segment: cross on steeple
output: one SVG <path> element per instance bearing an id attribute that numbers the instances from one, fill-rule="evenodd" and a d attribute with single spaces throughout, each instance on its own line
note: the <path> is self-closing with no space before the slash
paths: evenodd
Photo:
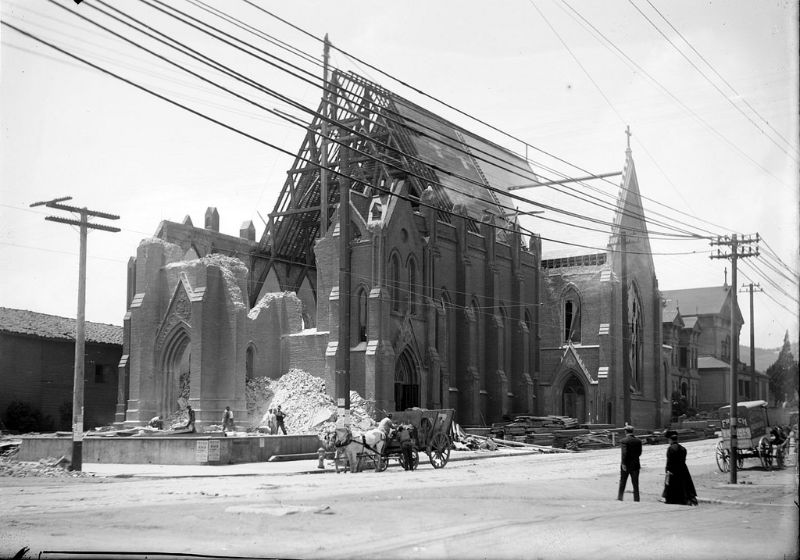
<path id="1" fill-rule="evenodd" d="M 625 133 L 627 137 L 627 150 L 630 150 L 631 146 L 630 145 L 630 139 L 632 135 L 629 124 L 628 126 L 627 124 L 626 127 Z"/>

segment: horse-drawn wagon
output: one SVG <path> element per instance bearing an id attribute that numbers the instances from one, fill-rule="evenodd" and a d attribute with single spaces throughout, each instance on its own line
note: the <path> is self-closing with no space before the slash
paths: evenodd
<path id="1" fill-rule="evenodd" d="M 774 462 L 779 468 L 783 468 L 785 445 L 786 439 L 778 426 L 770 427 L 766 401 L 760 400 L 737 403 L 737 423 L 736 430 L 737 444 L 736 453 L 737 467 L 741 468 L 746 458 L 755 458 L 759 459 L 763 468 L 767 469 L 771 468 Z M 730 405 L 719 408 L 721 423 L 722 440 L 716 446 L 716 462 L 721 472 L 728 472 L 730 468 L 730 446 L 731 432 Z"/>
<path id="2" fill-rule="evenodd" d="M 418 409 L 412 409 L 404 411 L 392 413 L 392 420 L 395 425 L 406 424 L 414 426 L 416 449 L 423 450 L 427 453 L 431 464 L 436 469 L 443 468 L 448 462 L 452 445 L 451 431 L 454 414 L 454 409 L 436 409 L 432 410 Z M 392 448 L 388 445 L 387 450 Z"/>
<path id="3" fill-rule="evenodd" d="M 416 469 L 419 463 L 419 453 L 422 449 L 428 454 L 431 465 L 436 469 L 445 467 L 449 459 L 452 442 L 450 434 L 454 413 L 453 409 L 430 410 L 413 409 L 405 411 L 392 413 L 392 423 L 396 426 L 404 425 L 409 426 L 412 438 L 412 469 Z M 338 473 L 340 456 L 344 457 L 354 473 L 365 467 L 370 467 L 379 472 L 386 469 L 391 458 L 396 458 L 405 469 L 405 457 L 402 452 L 402 447 L 395 434 L 396 430 L 387 435 L 378 428 L 368 431 L 363 434 L 353 434 L 347 427 L 339 427 L 332 435 L 332 444 L 337 451 L 335 461 Z"/>

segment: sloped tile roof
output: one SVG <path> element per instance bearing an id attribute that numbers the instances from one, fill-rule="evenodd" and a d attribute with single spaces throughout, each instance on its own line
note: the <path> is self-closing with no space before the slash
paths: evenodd
<path id="1" fill-rule="evenodd" d="M 731 366 L 729 364 L 712 356 L 700 356 L 697 358 L 698 366 L 698 370 L 707 369 L 717 369 L 728 368 Z"/>
<path id="2" fill-rule="evenodd" d="M 24 310 L 0 307 L 0 332 L 17 334 L 57 340 L 75 340 L 76 324 L 76 319 L 68 318 Z M 85 341 L 95 343 L 122 345 L 123 335 L 123 327 L 114 325 L 85 321 Z"/>
<path id="3" fill-rule="evenodd" d="M 707 287 L 673 290 L 662 290 L 662 297 L 667 301 L 665 309 L 679 309 L 682 317 L 701 315 L 716 314 L 720 313 L 724 305 L 729 292 L 729 288 L 725 286 L 716 286 L 712 287 Z"/>

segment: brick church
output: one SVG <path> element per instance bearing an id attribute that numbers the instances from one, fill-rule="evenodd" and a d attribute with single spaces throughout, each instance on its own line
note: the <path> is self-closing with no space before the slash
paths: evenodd
<path id="1" fill-rule="evenodd" d="M 375 403 L 378 413 L 415 407 L 456 409 L 456 421 L 465 425 L 489 424 L 511 414 L 566 414 L 585 422 L 662 426 L 670 413 L 661 370 L 661 305 L 630 148 L 611 229 L 601 249 L 561 258 L 542 258 L 541 239 L 520 226 L 509 186 L 538 181 L 523 158 L 353 74 L 333 73 L 330 96 L 321 105 L 312 132 L 329 125 L 327 144 L 314 132 L 307 133 L 260 240 L 251 222 L 243 223 L 237 236 L 220 233 L 217 210 L 209 207 L 202 229 L 187 217 L 182 223 L 163 221 L 153 238 L 143 240 L 131 261 L 116 421 L 136 425 L 188 403 L 196 410 L 199 426 L 216 423 L 228 404 L 239 418 L 246 417 L 246 379 L 263 376 L 275 378 L 295 367 L 323 378 L 332 397 L 341 393 L 343 358 L 349 358 L 349 387 Z M 344 188 L 350 195 L 346 213 L 340 204 Z M 349 275 L 340 272 L 341 258 L 349 259 Z"/>

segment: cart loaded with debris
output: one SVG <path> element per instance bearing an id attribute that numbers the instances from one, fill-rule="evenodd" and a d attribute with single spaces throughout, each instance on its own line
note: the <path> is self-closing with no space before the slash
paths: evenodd
<path id="1" fill-rule="evenodd" d="M 413 426 L 412 434 L 414 444 L 412 453 L 414 462 L 413 469 L 417 466 L 419 459 L 419 450 L 424 450 L 428 456 L 431 464 L 435 469 L 443 468 L 448 462 L 452 445 L 451 431 L 453 423 L 454 409 L 440 409 L 434 410 L 410 409 L 405 411 L 392 413 L 392 420 L 395 425 L 407 424 Z M 390 439 L 384 449 L 382 465 L 387 465 L 390 457 L 395 455 L 402 464 L 403 458 L 399 443 L 394 439 Z"/>

